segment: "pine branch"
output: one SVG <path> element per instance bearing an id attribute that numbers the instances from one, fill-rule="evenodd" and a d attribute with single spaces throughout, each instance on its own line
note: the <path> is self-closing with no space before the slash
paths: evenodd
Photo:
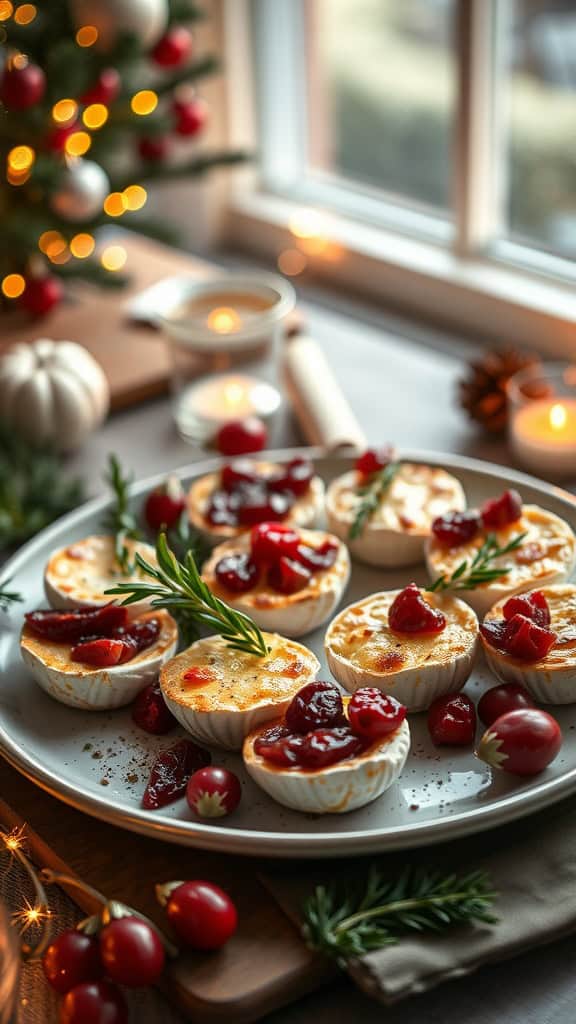
<path id="1" fill-rule="evenodd" d="M 251 158 L 250 154 L 244 151 L 218 151 L 213 153 L 209 153 L 182 164 L 156 166 L 145 163 L 140 164 L 130 175 L 114 179 L 111 187 L 111 191 L 122 191 L 135 181 L 166 181 L 189 177 L 195 177 L 205 174 L 218 167 L 231 166 L 245 162 Z"/>
<path id="2" fill-rule="evenodd" d="M 376 474 L 366 485 L 359 489 L 358 494 L 362 497 L 355 513 L 355 517 L 348 534 L 350 540 L 355 540 L 361 535 L 368 519 L 374 514 L 399 469 L 399 463 L 391 462 Z"/>
<path id="3" fill-rule="evenodd" d="M 319 886 L 305 905 L 303 934 L 310 947 L 336 959 L 342 966 L 348 960 L 398 942 L 402 935 L 410 932 L 441 931 L 455 925 L 482 922 L 493 925 L 497 920 L 490 911 L 496 895 L 487 876 L 481 872 L 474 872 L 462 877 L 408 868 L 395 880 L 388 879 L 373 865 L 364 888 L 345 894 L 333 887 Z"/>
<path id="4" fill-rule="evenodd" d="M 494 567 L 492 563 L 497 559 L 515 550 L 521 545 L 527 534 L 525 532 L 516 536 L 506 546 L 500 547 L 495 534 L 488 534 L 472 561 L 464 560 L 450 576 L 442 575 L 426 588 L 430 592 L 439 592 L 449 590 L 466 590 L 473 589 L 500 579 L 511 571 L 511 566 Z"/>
<path id="5" fill-rule="evenodd" d="M 161 81 L 155 84 L 155 91 L 160 96 L 171 93 L 179 86 L 195 82 L 197 79 L 214 74 L 220 70 L 220 65 L 216 58 L 212 56 L 207 56 L 194 63 L 185 67 L 179 71 L 166 77 Z"/>
<path id="6" fill-rule="evenodd" d="M 21 594 L 15 591 L 10 591 L 6 589 L 11 581 L 12 580 L 8 579 L 4 581 L 0 581 L 0 610 L 4 611 L 8 611 L 10 607 L 13 603 L 21 602 L 24 600 Z"/>
<path id="7" fill-rule="evenodd" d="M 103 525 L 107 532 L 114 536 L 115 553 L 116 559 L 124 575 L 129 575 L 135 571 L 136 562 L 130 560 L 130 553 L 126 543 L 127 539 L 140 540 L 142 534 L 135 517 L 129 507 L 129 489 L 132 482 L 130 477 L 124 476 L 119 462 L 115 455 L 110 454 L 108 474 L 104 477 L 114 493 L 115 501 L 104 517 Z"/>
<path id="8" fill-rule="evenodd" d="M 224 638 L 230 648 L 263 658 L 268 652 L 264 638 L 260 630 L 248 616 L 231 608 L 212 593 L 199 574 L 193 555 L 189 550 L 181 563 L 169 547 L 164 533 L 160 533 L 156 545 L 157 569 L 136 553 L 136 562 L 143 575 L 149 577 L 152 582 L 139 581 L 121 584 L 105 592 L 111 596 L 122 596 L 124 606 L 143 600 L 149 600 L 153 608 L 166 608 L 180 621 L 179 617 L 184 612 L 187 622 L 206 626 Z"/>

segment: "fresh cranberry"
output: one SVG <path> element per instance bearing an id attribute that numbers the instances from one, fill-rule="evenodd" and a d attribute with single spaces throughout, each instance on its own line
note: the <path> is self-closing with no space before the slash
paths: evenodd
<path id="1" fill-rule="evenodd" d="M 129 987 L 153 986 L 159 979 L 163 971 L 165 960 L 164 947 L 158 934 L 152 926 L 137 916 L 128 916 L 114 919 L 101 930 L 99 937 L 101 959 L 108 977 L 114 982 Z"/>
<path id="2" fill-rule="evenodd" d="M 278 562 L 270 567 L 267 574 L 267 581 L 271 588 L 280 593 L 287 595 L 295 593 L 307 587 L 311 579 L 311 575 L 310 571 L 300 564 L 285 557 L 281 557 Z"/>
<path id="3" fill-rule="evenodd" d="M 297 497 L 301 497 L 307 493 L 314 474 L 314 469 L 312 463 L 307 459 L 300 457 L 292 459 L 277 475 L 269 478 L 269 486 L 271 490 L 278 491 L 286 491 Z"/>
<path id="4" fill-rule="evenodd" d="M 70 654 L 71 660 L 95 667 L 112 667 L 131 659 L 136 654 L 136 645 L 127 640 L 99 637 L 80 643 L 72 648 Z"/>
<path id="5" fill-rule="evenodd" d="M 527 690 L 522 685 L 513 683 L 504 683 L 491 688 L 483 694 L 478 704 L 478 714 L 482 722 L 487 726 L 491 725 L 496 719 L 512 710 L 535 707 L 535 703 Z"/>
<path id="6" fill-rule="evenodd" d="M 556 720 L 546 712 L 535 708 L 513 710 L 501 716 L 492 723 L 483 735 L 478 747 L 477 756 L 491 766 L 521 776 L 530 776 L 540 773 L 557 756 L 562 744 L 562 732 Z"/>
<path id="7" fill-rule="evenodd" d="M 367 478 L 383 469 L 392 461 L 393 453 L 391 446 L 387 446 L 377 449 L 368 449 L 356 460 L 354 469 L 359 473 L 362 478 Z"/>
<path id="8" fill-rule="evenodd" d="M 450 511 L 437 518 L 433 521 L 431 529 L 434 536 L 443 546 L 450 548 L 465 544 L 474 538 L 479 532 L 481 524 L 479 513 L 473 510 L 467 511 Z"/>
<path id="9" fill-rule="evenodd" d="M 293 733 L 306 733 L 317 728 L 329 728 L 346 725 L 346 720 L 344 714 L 342 698 L 339 690 L 333 683 L 322 681 L 314 681 L 307 684 L 294 696 L 285 713 L 285 723 L 288 730 Z"/>
<path id="10" fill-rule="evenodd" d="M 107 636 L 113 630 L 126 624 L 128 619 L 128 610 L 124 606 L 109 604 L 104 606 L 73 609 L 63 611 L 41 610 L 25 614 L 25 620 L 32 632 L 45 639 L 57 642 L 76 642 L 87 636 Z"/>
<path id="11" fill-rule="evenodd" d="M 534 591 L 513 596 L 507 600 L 503 607 L 503 614 L 505 619 L 509 620 L 517 614 L 520 614 L 528 618 L 541 627 L 546 627 L 550 625 L 551 621 L 550 610 L 546 597 L 542 591 Z"/>
<path id="12" fill-rule="evenodd" d="M 219 452 L 224 455 L 229 456 L 239 455 L 261 451 L 267 446 L 268 436 L 265 424 L 256 417 L 250 417 L 243 420 L 231 421 L 223 425 L 218 432 L 216 439 L 216 445 Z"/>
<path id="13" fill-rule="evenodd" d="M 173 746 L 161 752 L 153 765 L 150 776 L 142 801 L 143 809 L 157 809 L 166 805 L 184 795 L 188 781 L 192 773 L 200 768 L 210 764 L 211 756 L 207 751 L 191 741 L 181 740 Z"/>
<path id="14" fill-rule="evenodd" d="M 252 528 L 250 541 L 252 556 L 255 562 L 259 565 L 265 563 L 274 564 L 283 556 L 293 559 L 297 557 L 297 553 L 300 542 L 300 536 L 293 528 L 281 524 L 262 522 Z"/>
<path id="15" fill-rule="evenodd" d="M 319 728 L 306 734 L 298 751 L 298 765 L 313 770 L 318 770 L 329 766 L 335 763 L 357 756 L 366 749 L 366 741 L 354 734 L 348 726 L 334 728 Z"/>
<path id="16" fill-rule="evenodd" d="M 421 592 L 415 583 L 411 583 L 398 594 L 390 607 L 388 619 L 390 628 L 396 632 L 415 634 L 428 633 L 436 634 L 442 632 L 446 626 L 446 618 L 442 612 L 430 606 L 423 598 Z"/>
<path id="17" fill-rule="evenodd" d="M 186 797 L 188 804 L 198 817 L 204 818 L 221 817 L 230 813 L 235 810 L 241 800 L 241 785 L 237 776 L 227 769 L 217 766 L 208 766 L 200 769 L 193 774 L 189 780 L 186 791 Z"/>
<path id="18" fill-rule="evenodd" d="M 144 513 L 147 525 L 152 531 L 158 531 L 163 528 L 170 529 L 177 524 L 186 507 L 186 498 L 181 483 L 177 477 L 169 477 L 164 484 L 157 488 L 149 494 L 144 507 Z"/>
<path id="19" fill-rule="evenodd" d="M 498 498 L 486 501 L 481 507 L 480 512 L 483 524 L 486 529 L 496 530 L 504 528 L 519 520 L 522 514 L 522 500 L 518 492 L 514 490 L 507 490 Z"/>
<path id="20" fill-rule="evenodd" d="M 206 951 L 219 949 L 229 940 L 236 930 L 238 917 L 235 905 L 227 894 L 221 888 L 207 881 L 196 880 L 179 883 L 170 883 L 166 886 L 156 886 L 161 903 L 165 902 L 167 916 L 179 939 L 194 949 Z M 167 899 L 162 895 L 167 891 Z"/>
<path id="21" fill-rule="evenodd" d="M 218 583 L 226 589 L 234 593 L 245 593 L 253 589 L 259 578 L 259 571 L 258 567 L 249 555 L 244 553 L 234 553 L 226 556 L 219 560 L 215 567 L 214 572 Z"/>
<path id="22" fill-rule="evenodd" d="M 243 526 L 252 526 L 265 521 L 273 521 L 282 520 L 288 513 L 293 503 L 291 496 L 284 493 L 269 493 L 260 485 L 256 487 L 248 488 L 242 493 L 240 506 L 237 512 L 237 521 Z"/>
<path id="23" fill-rule="evenodd" d="M 452 693 L 438 698 L 431 704 L 428 714 L 428 726 L 431 738 L 436 745 L 466 746 L 473 743 L 476 729 L 476 712 L 473 702 L 466 696 L 460 693 Z"/>
<path id="24" fill-rule="evenodd" d="M 50 944 L 43 957 L 42 964 L 45 977 L 51 987 L 61 994 L 65 994 L 71 989 L 84 982 L 96 981 L 104 975 L 103 967 L 100 960 L 98 943 L 95 939 L 76 929 L 69 929 L 59 934 Z"/>
<path id="25" fill-rule="evenodd" d="M 237 459 L 224 466 L 221 472 L 221 485 L 224 491 L 231 492 L 235 490 L 239 487 L 251 484 L 259 484 L 261 481 L 261 476 L 256 472 L 253 461 L 245 459 Z"/>
<path id="26" fill-rule="evenodd" d="M 352 697 L 348 706 L 348 716 L 352 730 L 356 735 L 369 740 L 377 740 L 398 729 L 406 717 L 406 707 L 392 696 L 387 695 L 377 688 L 365 687 L 357 690 Z"/>
<path id="27" fill-rule="evenodd" d="M 136 725 L 152 735 L 163 735 L 171 731 L 177 723 L 175 718 L 165 703 L 159 683 L 155 682 L 145 687 L 137 696 L 132 706 L 132 719 Z"/>
<path id="28" fill-rule="evenodd" d="M 121 991 L 115 986 L 104 980 L 81 983 L 71 989 L 66 995 L 60 1010 L 59 1020 L 60 1024 L 128 1024 L 128 1009 Z"/>
<path id="29" fill-rule="evenodd" d="M 307 544 L 300 543 L 297 548 L 295 558 L 300 563 L 311 572 L 317 572 L 327 570 L 335 563 L 338 553 L 338 544 L 330 540 L 325 540 L 322 544 L 317 547 L 313 547 Z"/>

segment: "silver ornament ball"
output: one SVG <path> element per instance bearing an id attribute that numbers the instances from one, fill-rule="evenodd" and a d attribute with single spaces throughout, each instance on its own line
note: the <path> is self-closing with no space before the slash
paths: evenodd
<path id="1" fill-rule="evenodd" d="M 50 201 L 53 211 L 67 221 L 76 222 L 92 219 L 102 211 L 104 201 L 110 190 L 110 182 L 104 170 L 96 162 L 78 159 L 62 170 L 57 189 L 52 193 Z"/>
<path id="2" fill-rule="evenodd" d="M 73 19 L 78 28 L 87 25 L 95 26 L 98 31 L 98 39 L 95 47 L 102 52 L 107 52 L 113 47 L 120 34 L 127 33 L 133 34 L 144 49 L 153 47 L 165 30 L 168 18 L 168 7 L 167 0 L 71 0 L 70 6 Z"/>

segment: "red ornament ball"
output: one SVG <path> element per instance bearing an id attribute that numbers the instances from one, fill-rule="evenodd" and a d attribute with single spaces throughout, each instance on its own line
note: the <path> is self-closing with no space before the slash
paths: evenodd
<path id="1" fill-rule="evenodd" d="M 107 975 L 112 981 L 130 987 L 141 987 L 155 984 L 159 979 L 164 967 L 165 955 L 162 943 L 156 931 L 146 922 L 134 915 L 113 920 L 101 930 L 99 938 L 101 959 Z"/>
<path id="2" fill-rule="evenodd" d="M 192 49 L 192 37 L 189 31 L 181 26 L 175 26 L 167 31 L 156 44 L 151 53 L 152 60 L 161 67 L 171 68 L 179 66 L 190 56 Z"/>
<path id="3" fill-rule="evenodd" d="M 119 94 L 121 86 L 121 79 L 117 70 L 111 67 L 103 69 L 94 83 L 80 98 L 80 102 L 84 105 L 99 103 L 107 105 L 113 102 Z"/>
<path id="4" fill-rule="evenodd" d="M 216 444 L 218 450 L 222 455 L 231 456 L 241 455 L 260 451 L 266 447 L 268 442 L 267 430 L 265 425 L 258 417 L 249 417 L 243 420 L 234 420 L 224 424 L 217 433 Z"/>
<path id="5" fill-rule="evenodd" d="M 167 157 L 170 147 L 170 141 L 167 135 L 150 138 L 141 138 L 138 143 L 138 152 L 141 158 L 148 162 L 161 162 Z"/>
<path id="6" fill-rule="evenodd" d="M 34 316 L 44 316 L 61 301 L 63 294 L 63 288 L 59 279 L 53 276 L 26 279 L 26 286 L 19 301 L 23 308 Z"/>
<path id="7" fill-rule="evenodd" d="M 12 65 L 5 68 L 0 79 L 0 99 L 9 110 L 18 111 L 25 110 L 37 104 L 43 97 L 46 86 L 46 80 L 43 70 L 35 64 L 28 64 L 21 68 Z"/>
<path id="8" fill-rule="evenodd" d="M 72 124 L 55 127 L 47 136 L 45 140 L 46 149 L 54 153 L 63 153 L 67 140 L 79 128 L 78 121 Z"/>
<path id="9" fill-rule="evenodd" d="M 173 109 L 176 115 L 175 133 L 184 137 L 193 137 L 199 134 L 203 129 L 207 120 L 208 108 L 204 101 L 200 99 L 194 99 L 186 102 L 176 100 L 173 104 Z"/>
<path id="10" fill-rule="evenodd" d="M 79 985 L 69 991 L 62 1004 L 59 1018 L 60 1024 L 128 1024 L 128 1010 L 124 997 L 119 989 L 105 981 L 99 981 Z"/>
<path id="11" fill-rule="evenodd" d="M 198 950 L 213 950 L 221 948 L 230 938 L 236 930 L 238 918 L 236 908 L 229 896 L 221 888 L 207 881 L 195 880 L 181 883 L 174 888 L 170 887 L 170 894 L 166 903 L 166 913 L 180 940 Z"/>

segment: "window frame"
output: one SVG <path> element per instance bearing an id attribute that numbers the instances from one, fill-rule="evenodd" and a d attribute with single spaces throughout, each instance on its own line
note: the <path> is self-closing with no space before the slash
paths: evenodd
<path id="1" fill-rule="evenodd" d="M 502 21 L 510 7 L 505 0 L 456 0 L 457 100 L 454 139 L 453 224 L 412 203 L 408 205 L 365 187 L 344 186 L 328 175 L 305 175 L 304 85 L 294 104 L 278 101 L 286 80 L 303 81 L 302 69 L 293 64 L 301 54 L 306 0 L 224 0 L 224 34 L 229 142 L 258 151 L 258 139 L 263 140 L 258 161 L 235 177 L 230 191 L 222 240 L 271 256 L 295 245 L 289 220 L 305 206 L 326 210 L 329 235 L 345 252 L 344 260 L 331 262 L 309 256 L 309 265 L 314 275 L 411 311 L 417 316 L 477 337 L 533 347 L 555 356 L 572 357 L 576 352 L 576 263 L 512 241 L 495 239 L 502 219 L 503 186 L 496 157 L 503 118 L 502 103 L 495 103 L 502 61 L 495 42 L 504 38 Z M 259 56 L 259 81 L 252 73 L 250 56 L 255 46 Z M 268 103 L 256 105 L 257 89 L 264 90 Z"/>

